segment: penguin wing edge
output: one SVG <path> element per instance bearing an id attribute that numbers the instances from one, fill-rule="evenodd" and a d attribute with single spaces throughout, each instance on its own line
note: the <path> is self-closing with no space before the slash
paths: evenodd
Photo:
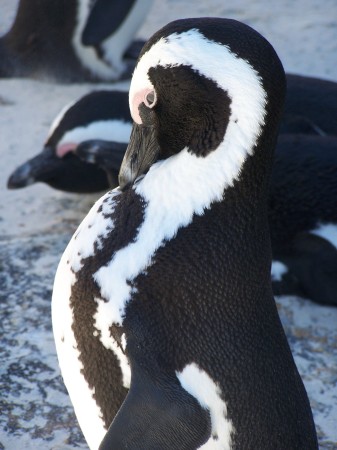
<path id="1" fill-rule="evenodd" d="M 211 431 L 211 424 L 208 411 L 202 408 L 195 398 L 182 388 L 176 377 L 155 373 L 151 375 L 147 368 L 146 370 L 133 364 L 131 388 L 122 406 L 108 430 L 98 450 L 123 449 L 136 450 L 153 450 L 158 449 L 177 450 L 197 448 L 209 439 Z"/>

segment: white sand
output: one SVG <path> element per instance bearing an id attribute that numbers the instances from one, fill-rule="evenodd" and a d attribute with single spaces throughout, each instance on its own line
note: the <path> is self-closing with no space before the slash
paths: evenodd
<path id="1" fill-rule="evenodd" d="M 22 79 L 0 80 L 0 147 L 1 163 L 0 241 L 1 249 L 0 272 L 1 322 L 4 335 L 1 339 L 0 382 L 1 388 L 0 449 L 57 449 L 86 448 L 73 416 L 71 407 L 58 374 L 58 369 L 51 331 L 49 304 L 53 276 L 61 253 L 72 232 L 88 209 L 95 196 L 82 197 L 58 192 L 42 184 L 15 191 L 6 191 L 7 177 L 15 167 L 41 150 L 51 121 L 65 104 L 102 85 L 58 85 Z M 337 0 L 239 0 L 234 3 L 222 0 L 155 0 L 153 8 L 139 35 L 147 38 L 159 27 L 176 18 L 196 16 L 222 16 L 242 20 L 260 31 L 276 48 L 288 72 L 318 76 L 337 81 Z M 305 382 L 313 409 L 322 449 L 337 448 L 337 309 L 320 307 L 302 299 L 285 298 L 280 300 L 280 313 L 297 363 Z M 0 0 L 0 36 L 8 29 L 14 16 L 17 0 Z"/>

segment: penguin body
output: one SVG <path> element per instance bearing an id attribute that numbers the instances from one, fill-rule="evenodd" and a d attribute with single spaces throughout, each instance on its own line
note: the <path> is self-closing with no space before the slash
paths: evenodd
<path id="1" fill-rule="evenodd" d="M 282 66 L 270 44 L 250 28 L 231 19 L 200 18 L 172 22 L 155 34 L 143 48 L 132 79 L 129 96 L 131 113 L 134 123 L 129 144 L 119 174 L 120 188 L 108 193 L 96 203 L 75 234 L 62 257 L 55 279 L 52 306 L 54 334 L 61 370 L 80 424 L 90 448 L 177 449 L 317 448 L 317 441 L 309 403 L 281 325 L 273 298 L 270 279 L 271 254 L 267 214 L 268 183 L 285 90 L 285 80 Z"/>
<path id="2" fill-rule="evenodd" d="M 324 137 L 304 135 L 280 135 L 278 141 L 278 148 L 276 153 L 271 182 L 269 214 L 270 218 L 272 243 L 275 248 L 282 247 L 300 232 L 309 232 L 313 230 L 321 223 L 337 223 L 337 212 L 334 206 L 334 200 L 337 195 L 337 185 L 335 181 L 337 177 L 337 140 L 335 136 Z"/>
<path id="3" fill-rule="evenodd" d="M 273 287 L 275 294 L 298 294 L 309 298 L 319 303 L 337 305 L 337 212 L 335 206 L 337 195 L 337 140 L 335 136 L 316 136 L 300 135 L 280 135 L 279 138 L 270 187 L 269 216 L 273 254 L 273 259 L 285 265 L 284 274 L 280 277 L 274 276 Z"/>
<path id="4" fill-rule="evenodd" d="M 298 118 L 291 123 L 295 126 L 292 134 L 279 134 L 271 184 L 271 195 L 269 201 L 269 221 L 272 235 L 273 263 L 272 277 L 274 293 L 278 295 L 289 294 L 307 297 L 319 303 L 337 305 L 335 274 L 337 251 L 333 240 L 327 235 L 315 235 L 315 230 L 328 225 L 330 232 L 337 223 L 334 205 L 337 185 L 335 173 L 337 169 L 337 140 L 335 136 L 323 136 L 315 131 L 316 127 L 308 118 L 300 119 L 305 128 L 299 128 L 299 111 L 292 116 Z M 127 93 L 119 91 L 96 91 L 88 94 L 70 106 L 61 111 L 52 124 L 43 151 L 16 169 L 9 178 L 8 187 L 13 189 L 27 186 L 35 182 L 44 182 L 55 188 L 75 192 L 94 192 L 106 190 L 117 185 L 118 171 L 128 143 L 131 129 L 131 118 L 128 106 Z M 283 116 L 283 131 L 289 128 L 290 122 Z M 282 275 L 274 270 L 281 264 L 284 266 Z M 337 231 L 333 231 L 333 236 L 337 235 Z"/>
<path id="5" fill-rule="evenodd" d="M 124 55 L 134 36 L 151 5 L 151 0 L 137 1 L 133 0 L 108 2 L 101 0 L 92 1 L 88 0 L 50 0 L 42 2 L 38 0 L 20 0 L 16 17 L 11 28 L 0 40 L 0 77 L 27 77 L 50 80 L 61 82 L 104 81 L 114 81 L 120 79 L 129 70 Z"/>
<path id="6" fill-rule="evenodd" d="M 292 134 L 296 133 L 315 134 L 323 136 L 332 135 L 337 135 L 337 123 L 335 119 L 337 112 L 337 83 L 332 81 L 292 74 L 287 74 L 287 92 L 283 118 L 280 131 L 282 133 Z"/>

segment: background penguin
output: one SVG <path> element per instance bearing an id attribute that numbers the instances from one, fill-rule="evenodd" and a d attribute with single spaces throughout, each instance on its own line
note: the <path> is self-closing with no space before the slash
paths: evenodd
<path id="1" fill-rule="evenodd" d="M 326 136 L 296 135 L 279 135 L 270 188 L 269 211 L 269 219 L 272 241 L 273 259 L 284 264 L 284 274 L 274 276 L 273 288 L 275 294 L 296 294 L 303 295 L 317 302 L 337 306 L 337 211 L 336 207 L 337 191 L 337 136 Z"/>
<path id="2" fill-rule="evenodd" d="M 57 128 L 52 125 L 46 144 L 54 153 L 64 136 L 71 132 L 72 140 L 76 145 L 68 147 L 84 161 L 99 165 L 112 175 L 116 180 L 123 154 L 118 153 L 118 157 L 112 152 L 116 150 L 116 142 L 125 142 L 125 149 L 129 139 L 129 133 L 125 132 L 122 139 L 112 124 L 108 132 L 109 122 L 123 117 L 123 121 L 128 122 L 131 130 L 131 119 L 127 104 L 127 93 L 112 91 L 94 91 L 72 104 L 69 113 L 65 107 L 54 121 L 58 124 Z M 337 136 L 337 123 L 333 118 L 337 116 L 337 84 L 329 81 L 287 74 L 287 93 L 284 111 L 281 122 L 279 147 L 283 149 L 286 144 L 289 148 L 287 156 L 291 154 L 293 146 L 304 140 L 300 146 L 304 151 L 310 140 L 301 135 L 308 134 L 315 136 Z M 78 192 L 97 192 L 116 185 L 109 183 L 106 175 L 102 177 L 102 171 L 96 187 L 94 183 L 96 176 L 88 177 L 88 166 L 79 165 L 86 172 L 77 171 L 73 178 L 76 185 L 72 187 L 71 182 L 63 183 L 59 169 L 56 183 L 53 173 L 53 165 L 48 168 L 49 177 L 53 179 L 53 188 L 76 192 L 76 186 L 80 186 Z M 24 187 L 36 181 L 42 181 L 51 185 L 48 178 L 33 175 L 27 170 L 21 170 L 22 165 L 12 173 L 8 181 L 8 188 L 13 189 Z M 333 147 L 334 143 L 330 138 L 326 141 L 313 138 L 313 143 L 319 153 L 321 148 Z M 69 172 L 63 164 L 70 163 L 71 159 L 62 161 L 65 179 Z M 39 170 L 39 160 L 45 169 L 46 164 L 37 156 L 35 170 Z M 283 138 L 282 134 L 294 134 L 299 135 L 296 139 L 290 138 Z M 82 132 L 84 124 L 90 127 L 90 133 Z M 111 141 L 111 159 L 108 158 L 109 140 Z M 106 126 L 102 130 L 100 123 L 102 116 Z M 78 145 L 87 140 L 92 142 L 87 142 L 76 151 Z"/>
<path id="3" fill-rule="evenodd" d="M 304 99 L 305 103 L 295 102 L 294 109 L 286 108 L 289 112 L 283 115 L 281 130 L 277 143 L 269 204 L 269 218 L 272 235 L 273 257 L 275 261 L 272 272 L 274 293 L 279 295 L 294 294 L 307 297 L 319 303 L 337 305 L 336 285 L 337 251 L 337 215 L 335 204 L 337 185 L 337 136 L 321 136 L 322 127 L 327 132 L 334 132 L 333 128 L 326 127 L 320 122 L 319 114 L 314 115 L 315 101 L 308 110 L 313 118 L 303 117 L 308 100 Z M 16 169 L 8 179 L 8 188 L 13 189 L 24 187 L 36 182 L 44 182 L 57 189 L 83 193 L 101 191 L 118 185 L 118 171 L 128 143 L 131 130 L 131 121 L 126 92 L 114 91 L 94 91 L 62 111 L 54 121 L 43 151 Z M 324 225 L 328 231 L 317 235 L 316 229 L 325 230 Z M 298 77 L 293 76 L 287 80 L 289 88 L 289 79 L 297 81 Z M 285 134 L 291 125 L 293 134 Z M 290 81 L 290 95 L 295 87 Z M 328 97 L 326 103 L 328 109 Z"/>
<path id="4" fill-rule="evenodd" d="M 127 65 L 124 55 L 134 36 L 141 24 L 151 5 L 152 0 L 118 0 L 112 1 L 100 0 L 47 0 L 20 0 L 16 17 L 10 30 L 0 39 L 0 77 L 24 77 L 39 78 L 63 82 L 96 81 L 100 80 L 113 81 L 130 74 L 130 69 Z M 136 44 L 136 50 L 131 47 L 131 56 L 133 59 L 139 48 Z"/>
<path id="5" fill-rule="evenodd" d="M 87 193 L 102 191 L 111 185 L 116 186 L 118 182 L 117 178 L 120 165 L 127 146 L 131 129 L 131 119 L 127 100 L 127 93 L 120 91 L 97 91 L 84 96 L 78 101 L 64 108 L 54 120 L 50 128 L 49 133 L 42 152 L 27 161 L 16 169 L 10 176 L 7 183 L 9 189 L 15 189 L 25 187 L 37 182 L 44 182 L 54 188 L 71 192 Z M 100 168 L 98 164 L 87 163 L 75 155 L 76 148 L 81 142 L 96 138 L 97 137 L 108 140 L 111 153 L 109 163 L 116 164 L 108 179 L 107 171 Z M 89 160 L 88 155 L 86 151 L 86 159 Z"/>
<path id="6" fill-rule="evenodd" d="M 315 134 L 323 136 L 328 135 L 337 135 L 337 120 L 335 119 L 337 114 L 337 83 L 331 81 L 310 77 L 287 74 L 287 92 L 283 118 L 280 131 L 282 133 L 296 133 Z"/>
<path id="7" fill-rule="evenodd" d="M 175 21 L 157 32 L 144 47 L 134 73 L 130 89 L 130 109 L 135 123 L 120 173 L 120 189 L 108 193 L 97 202 L 80 226 L 65 251 L 56 274 L 52 305 L 54 334 L 62 373 L 82 429 L 91 448 L 97 448 L 107 428 L 111 424 L 100 448 L 159 449 L 275 449 L 294 448 L 317 449 L 317 441 L 309 403 L 279 320 L 271 289 L 270 276 L 271 255 L 267 215 L 268 184 L 285 89 L 285 80 L 282 66 L 270 44 L 249 27 L 232 20 L 210 18 Z"/>

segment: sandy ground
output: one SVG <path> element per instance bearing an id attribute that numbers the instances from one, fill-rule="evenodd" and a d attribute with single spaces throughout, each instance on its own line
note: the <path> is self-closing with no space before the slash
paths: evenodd
<path id="1" fill-rule="evenodd" d="M 53 278 L 61 254 L 72 233 L 94 200 L 94 196 L 79 196 L 57 192 L 44 185 L 36 185 L 20 191 L 6 191 L 7 177 L 15 167 L 41 150 L 51 121 L 65 104 L 102 85 L 58 85 L 28 80 L 0 80 L 0 154 L 2 163 L 0 167 L 0 309 L 0 356 L 0 449 L 58 449 L 87 448 L 79 429 L 59 373 L 51 329 L 50 302 Z M 234 3 L 216 0 L 190 2 L 186 0 L 155 0 L 154 5 L 139 35 L 146 38 L 162 25 L 176 18 L 206 15 L 236 18 L 250 24 L 270 40 L 278 52 L 288 72 L 319 76 L 337 81 L 337 0 L 239 0 Z M 280 314 L 297 364 L 305 383 L 310 398 L 322 450 L 337 448 L 337 309 L 318 306 L 307 300 L 296 298 L 279 298 L 278 302 Z M 14 16 L 17 0 L 0 0 L 0 36 L 7 30 Z"/>

